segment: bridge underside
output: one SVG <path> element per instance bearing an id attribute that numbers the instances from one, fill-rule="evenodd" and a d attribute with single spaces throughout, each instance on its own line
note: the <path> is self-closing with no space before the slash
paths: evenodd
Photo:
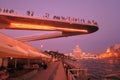
<path id="1" fill-rule="evenodd" d="M 69 22 L 61 21 L 57 20 L 43 19 L 32 17 L 26 16 L 28 17 L 20 16 L 15 16 L 10 14 L 8 15 L 9 14 L 5 15 L 6 14 L 2 15 L 1 13 L 0 18 L 0 28 L 8 29 L 12 29 L 27 30 L 41 30 L 56 31 L 62 31 L 65 36 L 67 35 L 67 36 L 84 34 L 88 34 L 94 32 L 98 30 L 98 26 L 97 25 L 85 24 L 81 24 Z"/>

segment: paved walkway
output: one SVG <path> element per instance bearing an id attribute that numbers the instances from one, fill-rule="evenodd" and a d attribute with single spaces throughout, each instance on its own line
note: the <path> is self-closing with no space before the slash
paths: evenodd
<path id="1" fill-rule="evenodd" d="M 67 80 L 67 78 L 65 70 L 64 70 L 62 62 L 60 62 L 57 72 L 56 77 L 55 75 L 54 80 Z"/>
<path id="2" fill-rule="evenodd" d="M 63 66 L 61 62 L 54 62 L 49 64 L 47 69 L 45 70 L 41 70 L 36 73 L 38 74 L 36 74 L 31 78 L 28 80 L 67 80 L 67 79 Z"/>

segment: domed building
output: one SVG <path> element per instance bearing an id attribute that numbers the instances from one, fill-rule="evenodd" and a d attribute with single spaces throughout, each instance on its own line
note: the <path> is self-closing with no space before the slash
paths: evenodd
<path id="1" fill-rule="evenodd" d="M 73 51 L 73 56 L 78 59 L 82 58 L 83 54 L 82 55 L 82 51 L 79 46 L 80 45 L 76 45 L 75 49 Z"/>

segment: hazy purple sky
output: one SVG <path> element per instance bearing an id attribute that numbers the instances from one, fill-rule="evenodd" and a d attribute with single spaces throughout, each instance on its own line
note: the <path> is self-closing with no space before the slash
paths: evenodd
<path id="1" fill-rule="evenodd" d="M 45 11 L 46 12 L 50 13 L 50 15 L 67 16 L 81 18 L 87 20 L 93 20 L 97 21 L 99 26 L 99 30 L 96 32 L 91 34 L 74 36 L 72 37 L 68 37 L 52 39 L 38 41 L 30 42 L 29 44 L 42 50 L 50 50 L 59 51 L 64 53 L 68 53 L 72 52 L 76 45 L 79 45 L 82 50 L 82 51 L 86 52 L 95 53 L 100 53 L 105 51 L 107 47 L 117 43 L 120 43 L 120 4 L 120 0 L 0 0 L 0 7 L 3 8 L 13 9 L 17 10 L 21 12 L 28 10 L 31 10 L 35 12 L 37 16 L 38 15 L 44 15 Z M 36 34 L 41 34 L 41 32 L 41 31 L 26 31 L 16 30 L 18 31 L 12 30 L 0 30 L 0 32 L 10 35 L 10 36 L 17 37 L 25 35 Z M 41 49 L 40 45 L 44 45 L 43 46 Z M 42 32 L 42 33 L 46 33 L 44 32 Z"/>

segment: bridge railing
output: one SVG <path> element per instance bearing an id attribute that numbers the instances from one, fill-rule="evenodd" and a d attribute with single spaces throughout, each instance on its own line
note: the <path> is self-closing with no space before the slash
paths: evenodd
<path id="1" fill-rule="evenodd" d="M 23 11 L 17 11 L 13 9 L 8 9 L 0 8 L 0 14 L 4 15 L 17 16 L 22 17 L 33 18 L 37 19 L 50 20 L 60 22 L 64 22 L 72 24 L 78 24 L 85 25 L 89 25 L 98 27 L 98 25 L 96 21 L 92 20 L 87 20 L 87 21 L 84 19 L 78 18 L 70 17 L 66 16 L 68 17 L 58 16 L 55 15 L 50 17 L 50 14 L 48 13 L 46 13 L 42 16 L 36 14 L 34 13 L 36 12 L 32 11 L 27 10 L 29 11 L 24 11 L 24 14 Z"/>
<path id="2" fill-rule="evenodd" d="M 68 80 L 87 80 L 88 78 L 87 73 L 87 69 L 68 69 Z"/>

